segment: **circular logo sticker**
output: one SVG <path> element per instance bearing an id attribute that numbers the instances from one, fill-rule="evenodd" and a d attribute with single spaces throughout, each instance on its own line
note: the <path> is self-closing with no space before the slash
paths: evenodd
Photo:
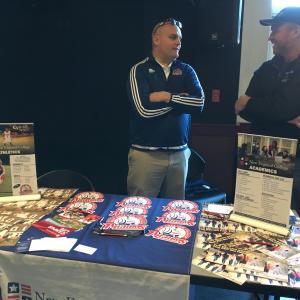
<path id="1" fill-rule="evenodd" d="M 176 224 L 191 226 L 193 226 L 196 224 L 195 220 L 196 218 L 194 217 L 196 216 L 191 213 L 183 211 L 171 211 L 164 213 L 161 217 L 157 217 L 157 222 L 161 222 L 165 223 Z"/>
<path id="2" fill-rule="evenodd" d="M 32 194 L 33 192 L 31 186 L 28 184 L 24 184 L 20 186 L 20 194 L 23 195 Z"/>
<path id="3" fill-rule="evenodd" d="M 150 207 L 151 205 L 151 200 L 149 198 L 143 197 L 139 197 L 133 196 L 135 197 L 128 197 L 124 199 L 120 202 L 117 203 L 117 206 L 123 206 L 130 205 L 139 206 Z"/>
<path id="4" fill-rule="evenodd" d="M 191 235 L 191 231 L 187 228 L 183 226 L 169 225 L 165 225 L 161 226 L 156 229 L 159 233 L 164 235 L 169 236 L 176 238 L 183 239 L 188 239 Z"/>
<path id="5" fill-rule="evenodd" d="M 191 231 L 187 228 L 183 226 L 179 225 L 166 224 L 166 225 L 159 226 L 159 227 L 146 233 L 145 236 L 150 236 L 154 238 L 155 239 L 162 240 L 168 242 L 174 243 L 180 245 L 184 245 L 188 243 L 190 241 L 188 240 L 191 236 Z"/>
<path id="6" fill-rule="evenodd" d="M 130 215 L 118 215 L 120 216 L 115 216 L 108 219 L 107 222 L 108 223 L 113 223 L 117 225 L 135 225 L 146 224 L 147 222 L 146 218 L 144 216 Z"/>
<path id="7" fill-rule="evenodd" d="M 147 215 L 148 209 L 140 206 L 123 206 L 125 207 L 120 207 L 110 213 L 110 216 L 123 215 Z"/>
<path id="8" fill-rule="evenodd" d="M 104 196 L 102 193 L 98 192 L 81 192 L 77 194 L 76 194 L 72 200 L 72 202 L 103 202 L 104 200 Z"/>
<path id="9" fill-rule="evenodd" d="M 65 210 L 74 210 L 78 209 L 85 212 L 90 213 L 94 213 L 97 208 L 97 204 L 94 202 L 81 202 L 77 201 L 79 202 L 72 202 L 62 209 Z"/>
<path id="10" fill-rule="evenodd" d="M 107 229 L 126 230 L 144 230 L 147 226 L 147 220 L 145 216 L 137 215 L 118 215 L 120 216 L 115 216 L 108 218 L 106 223 L 103 224 L 103 229 Z"/>
<path id="11" fill-rule="evenodd" d="M 164 210 L 175 211 L 184 211 L 188 212 L 195 213 L 199 212 L 199 207 L 197 203 L 191 201 L 185 200 L 176 200 L 168 203 L 168 205 L 164 207 Z"/>

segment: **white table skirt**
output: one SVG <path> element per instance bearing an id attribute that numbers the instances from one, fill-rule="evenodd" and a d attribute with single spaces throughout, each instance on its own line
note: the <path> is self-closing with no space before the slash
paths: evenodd
<path id="1" fill-rule="evenodd" d="M 101 264 L 45 257 L 12 253 L 5 251 L 0 251 L 0 268 L 1 272 L 0 280 L 3 300 L 8 299 L 8 295 L 12 295 L 18 291 L 21 300 L 23 296 L 33 297 L 32 299 L 83 300 L 96 300 L 100 299 L 111 300 L 115 300 L 119 299 L 126 300 L 184 300 L 188 299 L 189 284 L 190 275 L 183 275 L 158 272 Z M 8 286 L 10 286 L 9 292 L 8 294 Z"/>

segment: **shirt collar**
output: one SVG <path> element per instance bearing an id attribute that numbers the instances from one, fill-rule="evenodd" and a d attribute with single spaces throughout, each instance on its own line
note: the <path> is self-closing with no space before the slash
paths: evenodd
<path id="1" fill-rule="evenodd" d="M 272 58 L 273 65 L 274 64 L 278 67 L 280 68 L 285 66 L 286 68 L 287 66 L 292 67 L 298 65 L 300 65 L 300 55 L 295 59 L 293 61 L 287 62 L 284 61 L 283 57 L 279 56 L 278 57 L 277 55 Z"/>
<path id="2" fill-rule="evenodd" d="M 152 54 L 152 52 L 149 56 L 149 59 L 153 62 L 159 65 L 163 68 L 167 68 L 165 67 L 171 68 L 172 66 L 176 61 L 176 59 L 175 59 L 167 66 L 165 66 L 160 63 L 156 60 Z"/>

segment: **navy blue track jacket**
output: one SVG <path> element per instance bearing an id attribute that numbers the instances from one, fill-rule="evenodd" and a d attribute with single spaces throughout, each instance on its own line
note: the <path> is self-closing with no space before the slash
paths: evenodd
<path id="1" fill-rule="evenodd" d="M 180 61 L 176 60 L 172 63 L 168 79 L 166 79 L 163 69 L 152 57 L 148 57 L 132 67 L 130 73 L 130 77 L 127 86 L 129 100 L 131 104 L 130 137 L 131 147 L 142 150 L 155 150 L 159 149 L 174 150 L 184 150 L 187 146 L 191 118 L 190 113 L 195 112 L 202 112 L 204 104 L 204 94 L 201 85 L 195 72 L 191 66 Z M 151 103 L 148 96 L 151 92 L 165 91 L 173 94 L 169 103 L 162 102 L 156 103 Z M 179 95 L 183 93 L 189 96 Z"/>

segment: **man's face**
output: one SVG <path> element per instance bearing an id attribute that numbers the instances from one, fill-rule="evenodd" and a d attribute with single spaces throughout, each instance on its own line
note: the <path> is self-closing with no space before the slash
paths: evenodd
<path id="1" fill-rule="evenodd" d="M 156 49 L 160 56 L 171 61 L 175 59 L 179 56 L 179 52 L 181 47 L 181 43 L 182 35 L 180 30 L 177 26 L 170 24 L 165 24 L 157 29 L 157 31 L 154 35 L 153 38 L 153 42 L 156 48 Z"/>
<path id="2" fill-rule="evenodd" d="M 293 32 L 293 28 L 297 25 L 286 23 L 282 24 L 276 24 L 271 27 L 271 33 L 269 39 L 273 45 L 273 53 L 276 55 L 285 56 L 293 47 L 294 36 L 292 30 Z"/>

